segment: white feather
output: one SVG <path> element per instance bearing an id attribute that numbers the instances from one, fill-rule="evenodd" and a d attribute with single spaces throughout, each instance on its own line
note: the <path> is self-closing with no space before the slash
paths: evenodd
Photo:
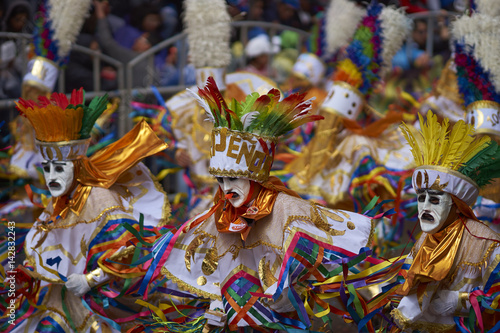
<path id="1" fill-rule="evenodd" d="M 497 92 L 500 92 L 500 17 L 492 17 L 488 15 L 475 13 L 471 16 L 463 16 L 452 24 L 452 38 L 459 41 L 469 47 L 473 47 L 473 58 L 480 63 L 483 69 L 489 72 L 491 80 Z"/>
<path id="2" fill-rule="evenodd" d="M 477 11 L 480 13 L 493 17 L 498 16 L 500 16 L 500 1 L 498 0 L 476 0 Z"/>
<path id="3" fill-rule="evenodd" d="M 248 113 L 247 113 L 241 117 L 241 121 L 243 125 L 243 130 L 246 130 L 248 126 L 250 126 L 253 121 L 259 114 L 259 112 L 257 111 L 253 111 Z"/>
<path id="4" fill-rule="evenodd" d="M 354 3 L 347 0 L 332 0 L 327 10 L 326 23 L 326 34 L 327 50 L 330 55 L 338 51 L 338 49 L 348 44 L 349 41 L 352 37 L 360 21 L 365 14 L 365 10 L 361 7 L 359 7 Z"/>
<path id="5" fill-rule="evenodd" d="M 215 123 L 215 119 L 207 102 L 203 99 L 195 92 L 188 88 L 186 88 L 187 92 L 196 100 L 200 107 L 204 109 L 208 118 L 212 123 Z"/>
<path id="6" fill-rule="evenodd" d="M 382 34 L 382 66 L 380 75 L 382 76 L 392 69 L 392 60 L 395 54 L 399 51 L 410 32 L 412 27 L 412 22 L 404 13 L 403 8 L 395 9 L 391 7 L 385 7 L 380 14 Z"/>
<path id="7" fill-rule="evenodd" d="M 184 21 L 188 38 L 190 59 L 196 68 L 211 67 L 226 67 L 231 62 L 230 39 L 230 17 L 226 9 L 225 0 L 186 0 Z"/>
<path id="8" fill-rule="evenodd" d="M 91 4 L 91 0 L 49 0 L 49 18 L 51 21 L 51 27 L 54 31 L 53 40 L 58 42 L 58 56 L 62 58 L 66 57 L 69 53 L 73 44 L 74 44 L 80 31 Z"/>

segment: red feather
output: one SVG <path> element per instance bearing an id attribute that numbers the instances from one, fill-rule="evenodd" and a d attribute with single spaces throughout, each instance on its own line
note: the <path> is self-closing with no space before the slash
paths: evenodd
<path id="1" fill-rule="evenodd" d="M 42 95 L 38 97 L 38 106 L 42 108 L 46 107 L 46 106 L 51 104 L 51 102 L 47 97 Z"/>
<path id="2" fill-rule="evenodd" d="M 83 104 L 83 89 L 82 86 L 79 90 L 74 89 L 71 95 L 70 104 L 74 105 L 75 106 L 81 104 Z"/>
<path id="3" fill-rule="evenodd" d="M 271 98 L 267 95 L 262 95 L 256 100 L 253 106 L 253 110 L 259 111 L 259 112 L 263 110 L 263 108 L 267 106 L 271 101 Z"/>
<path id="4" fill-rule="evenodd" d="M 65 94 L 61 93 L 53 93 L 51 97 L 51 101 L 52 101 L 54 105 L 61 107 L 62 109 L 66 109 L 69 104 L 69 102 Z"/>
<path id="5" fill-rule="evenodd" d="M 222 96 L 213 77 L 210 76 L 207 80 L 207 82 L 206 87 L 207 87 L 218 106 L 219 110 L 225 110 L 228 108 L 223 96 Z"/>
<path id="6" fill-rule="evenodd" d="M 269 150 L 266 143 L 263 139 L 259 137 L 258 140 L 260 143 L 266 155 L 269 155 Z"/>

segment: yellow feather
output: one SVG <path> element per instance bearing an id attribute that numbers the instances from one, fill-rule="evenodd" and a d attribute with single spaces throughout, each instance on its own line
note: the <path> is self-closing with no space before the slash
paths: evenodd
<path id="1" fill-rule="evenodd" d="M 438 151 L 438 142 L 437 142 L 440 132 L 441 127 L 437 119 L 437 116 L 432 113 L 433 112 L 428 112 L 427 115 L 428 134 L 429 136 L 427 139 L 428 143 L 427 144 L 427 148 L 429 152 L 429 160 L 425 164 L 433 165 L 438 164 L 439 160 L 437 155 Z"/>
<path id="2" fill-rule="evenodd" d="M 423 163 L 427 164 L 427 162 L 429 159 L 429 152 L 427 138 L 429 138 L 429 134 L 428 123 L 424 121 L 423 117 L 419 114 L 418 113 L 420 124 L 421 130 L 420 132 L 422 136 L 423 140 L 423 145 L 420 147 L 422 151 L 422 155 Z"/>
<path id="3" fill-rule="evenodd" d="M 484 149 L 489 145 L 491 140 L 489 136 L 485 136 L 478 140 L 473 140 L 475 141 L 468 145 L 468 146 L 464 151 L 461 158 L 457 161 L 457 165 L 455 169 L 455 170 L 459 168 L 461 166 L 466 163 L 479 152 Z"/>
<path id="4" fill-rule="evenodd" d="M 464 141 L 467 141 L 468 134 L 467 127 L 463 120 L 459 120 L 454 126 L 448 138 L 448 148 L 443 157 L 442 160 L 441 166 L 451 168 L 455 165 L 457 160 L 459 159 L 464 148 L 463 145 Z"/>
<path id="5" fill-rule="evenodd" d="M 447 140 L 449 122 L 447 118 L 444 118 L 443 122 L 442 123 L 439 127 L 439 131 L 438 135 L 437 140 L 438 149 L 436 150 L 435 165 L 440 165 L 440 163 L 444 154 L 448 149 L 448 142 L 449 144 L 448 138 Z"/>
<path id="6" fill-rule="evenodd" d="M 418 166 L 423 165 L 422 157 L 422 153 L 420 149 L 420 145 L 417 138 L 415 138 L 415 137 L 410 129 L 407 125 L 407 124 L 403 122 L 400 127 L 402 131 L 403 135 L 412 149 L 411 150 L 413 156 L 416 164 Z M 419 134 L 421 133 L 417 133 L 417 135 Z"/>

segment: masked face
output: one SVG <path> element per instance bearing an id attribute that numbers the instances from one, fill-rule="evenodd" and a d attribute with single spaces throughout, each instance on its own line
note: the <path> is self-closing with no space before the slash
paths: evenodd
<path id="1" fill-rule="evenodd" d="M 225 195 L 232 194 L 232 198 L 228 199 L 231 204 L 236 208 L 242 206 L 246 201 L 250 192 L 251 185 L 250 180 L 246 179 L 235 178 L 223 177 L 217 177 L 218 182 Z"/>
<path id="2" fill-rule="evenodd" d="M 431 234 L 435 233 L 441 230 L 448 217 L 451 208 L 453 204 L 452 199 L 450 194 L 440 191 L 427 189 L 418 191 L 418 211 L 421 228 L 424 232 Z"/>
<path id="3" fill-rule="evenodd" d="M 43 161 L 42 164 L 45 180 L 50 192 L 53 197 L 57 197 L 61 196 L 65 194 L 69 191 L 74 179 L 74 166 L 73 162 L 69 161 Z"/>

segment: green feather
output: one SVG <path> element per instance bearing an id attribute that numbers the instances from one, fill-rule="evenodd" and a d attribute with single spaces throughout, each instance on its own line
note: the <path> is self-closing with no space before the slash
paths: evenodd
<path id="1" fill-rule="evenodd" d="M 489 145 L 478 153 L 462 166 L 458 171 L 472 179 L 481 187 L 491 182 L 492 179 L 500 177 L 500 148 L 496 142 L 491 141 Z"/>
<path id="2" fill-rule="evenodd" d="M 106 94 L 100 97 L 96 97 L 92 100 L 88 106 L 83 106 L 84 113 L 82 120 L 82 126 L 80 132 L 80 138 L 83 139 L 90 137 L 90 133 L 96 121 L 100 116 L 107 108 L 108 95 Z"/>

